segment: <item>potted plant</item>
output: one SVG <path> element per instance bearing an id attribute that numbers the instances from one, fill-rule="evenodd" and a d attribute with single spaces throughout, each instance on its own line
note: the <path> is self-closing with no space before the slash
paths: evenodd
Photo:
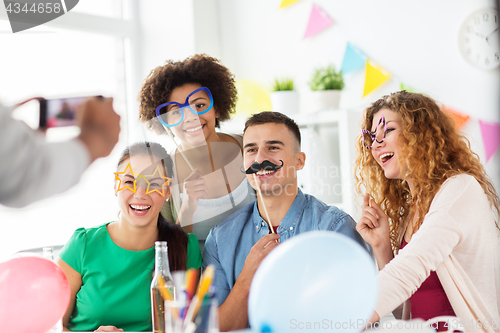
<path id="1" fill-rule="evenodd" d="M 309 83 L 310 87 L 313 92 L 311 100 L 308 104 L 311 112 L 319 111 L 330 108 L 338 108 L 340 99 L 340 92 L 344 87 L 344 83 L 342 73 L 341 71 L 336 71 L 334 65 L 330 65 L 326 67 L 316 69 L 313 74 L 312 79 Z"/>
<path id="2" fill-rule="evenodd" d="M 282 79 L 275 79 L 273 86 L 273 91 L 270 96 L 271 98 L 271 103 L 273 111 L 281 112 L 288 115 L 293 114 L 299 113 L 299 97 L 298 93 L 294 88 L 294 80 L 289 78 L 284 78 Z"/>

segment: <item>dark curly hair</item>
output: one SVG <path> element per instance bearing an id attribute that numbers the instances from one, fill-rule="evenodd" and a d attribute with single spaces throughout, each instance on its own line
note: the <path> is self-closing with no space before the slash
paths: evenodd
<path id="1" fill-rule="evenodd" d="M 139 120 L 144 123 L 147 122 L 147 126 L 158 134 L 161 134 L 165 132 L 164 128 L 156 118 L 156 107 L 161 104 L 167 102 L 173 90 L 185 84 L 199 84 L 209 89 L 212 94 L 215 107 L 219 113 L 219 117 L 216 121 L 216 127 L 220 129 L 220 122 L 224 121 L 229 119 L 231 114 L 235 112 L 237 97 L 237 90 L 235 84 L 234 76 L 225 66 L 221 65 L 218 59 L 211 57 L 205 54 L 197 54 L 182 61 L 178 61 L 168 60 L 164 66 L 160 66 L 152 70 L 145 80 L 138 97 L 139 104 Z"/>
<path id="2" fill-rule="evenodd" d="M 500 200 L 496 192 L 492 181 L 486 173 L 477 155 L 471 149 L 468 139 L 457 129 L 452 120 L 437 104 L 433 99 L 421 94 L 407 92 L 403 90 L 382 97 L 365 110 L 362 128 L 371 130 L 374 115 L 380 110 L 386 108 L 395 112 L 401 117 L 402 131 L 399 138 L 403 147 L 400 155 L 401 165 L 406 165 L 415 185 L 415 198 L 411 195 L 408 183 L 402 180 L 386 178 L 383 170 L 374 159 L 370 151 L 363 147 L 361 136 L 357 136 L 356 145 L 358 153 L 355 164 L 356 192 L 361 194 L 363 184 L 367 191 L 381 207 L 390 219 L 390 236 L 393 250 L 397 252 L 406 227 L 406 221 L 410 221 L 416 213 L 418 217 L 413 233 L 419 229 L 434 197 L 442 185 L 448 178 L 464 173 L 475 177 L 487 196 L 491 207 L 496 217 L 496 227 L 500 229 L 499 221 L 500 215 Z"/>

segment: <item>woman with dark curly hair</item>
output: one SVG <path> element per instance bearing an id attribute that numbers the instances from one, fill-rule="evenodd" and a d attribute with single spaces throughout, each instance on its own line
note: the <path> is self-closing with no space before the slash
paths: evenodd
<path id="1" fill-rule="evenodd" d="M 243 164 L 242 153 L 242 136 L 225 134 L 216 131 L 222 121 L 228 120 L 235 110 L 237 95 L 234 78 L 230 71 L 215 58 L 202 54 L 198 54 L 181 61 L 169 61 L 163 66 L 155 68 L 146 79 L 139 94 L 140 110 L 140 120 L 158 134 L 174 134 L 180 143 L 172 155 L 177 177 L 173 180 L 172 197 L 161 212 L 171 222 L 176 222 L 184 227 L 186 231 L 196 233 L 202 247 L 210 229 L 237 210 L 255 200 L 255 193 L 248 183 L 245 176 L 240 170 Z"/>
<path id="2" fill-rule="evenodd" d="M 383 317 L 405 302 L 404 317 L 420 318 L 426 320 L 439 316 L 457 316 L 466 327 L 466 331 L 480 331 L 479 326 L 489 332 L 494 325 L 500 325 L 499 311 L 500 307 L 500 247 L 499 234 L 500 200 L 478 157 L 470 148 L 469 142 L 456 128 L 451 118 L 440 109 L 433 99 L 420 94 L 401 91 L 382 97 L 366 109 L 362 126 L 362 134 L 356 144 L 359 152 L 355 165 L 358 194 L 363 184 L 366 189 L 361 217 L 357 225 L 358 232 L 372 247 L 379 269 L 379 298 L 371 323 Z M 473 322 L 473 327 L 466 326 Z"/>

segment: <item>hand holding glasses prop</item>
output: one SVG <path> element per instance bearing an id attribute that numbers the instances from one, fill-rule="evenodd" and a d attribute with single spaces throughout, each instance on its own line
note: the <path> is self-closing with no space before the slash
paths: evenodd
<path id="1" fill-rule="evenodd" d="M 161 123 L 166 129 L 172 140 L 192 171 L 195 171 L 192 165 L 186 157 L 176 142 L 170 129 L 181 124 L 184 121 L 185 109 L 189 109 L 189 111 L 196 115 L 201 115 L 211 110 L 213 106 L 213 98 L 209 89 L 205 87 L 202 87 L 195 90 L 188 95 L 184 103 L 170 102 L 159 105 L 156 109 L 156 114 Z M 208 98 L 201 96 L 196 97 L 190 102 L 190 98 L 195 94 L 202 91 L 206 92 Z M 207 104 L 209 100 L 211 104 Z"/>
<path id="2" fill-rule="evenodd" d="M 137 187 L 145 188 L 146 190 L 145 194 L 149 194 L 154 192 L 158 193 L 164 197 L 167 195 L 166 190 L 170 183 L 171 179 L 172 178 L 164 177 L 160 169 L 160 165 L 157 165 L 155 170 L 154 170 L 153 174 L 149 175 L 138 174 L 134 173 L 129 162 L 123 172 L 114 172 L 115 176 L 115 180 L 119 181 L 117 192 L 122 190 L 127 189 L 135 193 L 137 192 Z M 129 173 L 126 171 L 129 170 Z"/>
<path id="3" fill-rule="evenodd" d="M 364 129 L 361 129 L 361 136 L 363 143 L 364 147 L 367 149 L 371 149 L 373 146 L 374 142 L 381 143 L 385 141 L 387 129 L 386 127 L 386 123 L 384 115 L 382 115 L 381 119 L 380 119 L 374 132 L 373 133 L 368 130 Z M 383 126 L 383 136 L 381 140 L 378 140 L 377 136 L 377 132 L 381 126 L 382 124 Z"/>

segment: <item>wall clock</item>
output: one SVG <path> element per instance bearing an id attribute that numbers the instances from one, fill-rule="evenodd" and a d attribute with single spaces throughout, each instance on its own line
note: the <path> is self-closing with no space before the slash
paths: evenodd
<path id="1" fill-rule="evenodd" d="M 459 46 L 462 56 L 472 65 L 479 69 L 488 70 L 494 69 L 500 66 L 500 56 L 499 13 L 496 9 L 490 8 L 485 8 L 474 12 L 466 18 L 461 27 L 459 33 Z"/>

